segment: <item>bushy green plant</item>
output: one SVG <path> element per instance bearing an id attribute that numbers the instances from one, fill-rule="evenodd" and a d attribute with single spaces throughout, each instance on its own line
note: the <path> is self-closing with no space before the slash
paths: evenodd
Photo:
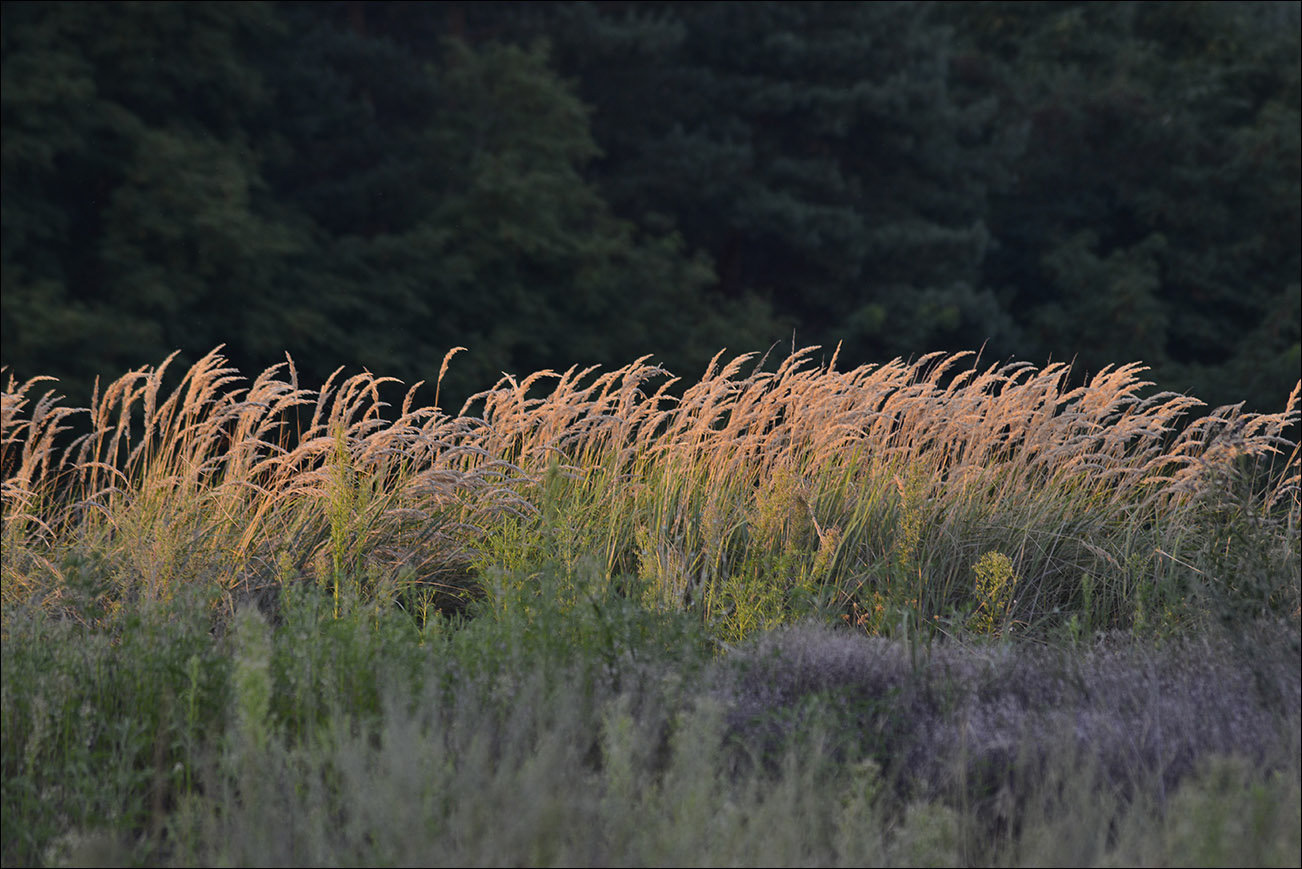
<path id="1" fill-rule="evenodd" d="M 31 607 L 6 609 L 3 636 L 3 806 L 3 861 L 7 865 L 52 861 L 59 857 L 58 836 L 70 830 L 107 828 L 143 836 L 156 832 L 179 794 L 195 785 L 206 752 L 225 729 L 229 710 L 231 658 L 212 642 L 212 601 L 191 591 L 178 593 L 170 602 L 141 601 L 121 609 L 92 627 Z"/>

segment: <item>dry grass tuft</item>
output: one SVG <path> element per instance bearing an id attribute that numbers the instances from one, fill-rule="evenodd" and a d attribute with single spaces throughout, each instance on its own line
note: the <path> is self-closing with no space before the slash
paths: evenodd
<path id="1" fill-rule="evenodd" d="M 455 581 L 467 564 L 466 542 L 492 512 L 530 509 L 512 489 L 523 476 L 519 469 L 480 450 L 476 427 L 431 408 L 413 408 L 410 391 L 396 419 L 386 419 L 379 389 L 390 380 L 365 373 L 341 380 L 338 370 L 318 392 L 301 388 L 292 361 L 266 369 L 246 388 L 216 349 L 194 365 L 170 393 L 162 388 L 168 363 L 130 373 L 97 392 L 89 408 L 67 409 L 49 391 L 27 411 L 39 378 L 6 387 L 3 421 L 5 604 L 40 594 L 56 602 L 68 583 L 59 557 L 89 548 L 113 553 L 112 595 L 168 594 L 172 583 L 198 578 L 215 579 L 231 600 L 292 576 L 317 574 L 337 583 L 343 572 L 382 569 L 405 582 L 460 593 Z M 85 414 L 90 429 L 64 446 L 59 440 Z M 43 568 L 47 582 L 33 581 L 37 568 Z"/>
<path id="2" fill-rule="evenodd" d="M 129 373 L 98 391 L 88 408 L 65 408 L 51 391 L 34 398 L 46 377 L 8 383 L 3 395 L 4 602 L 59 597 L 67 581 L 61 558 L 90 544 L 115 552 L 114 592 L 165 594 L 173 582 L 209 576 L 233 596 L 312 572 L 340 586 L 344 577 L 385 576 L 399 584 L 462 593 L 467 571 L 495 550 L 485 542 L 505 528 L 536 532 L 542 520 L 564 560 L 599 555 L 610 572 L 639 572 L 661 604 L 695 606 L 712 622 L 750 623 L 746 608 L 764 584 L 781 610 L 801 588 L 868 627 L 881 627 L 892 602 L 932 617 L 974 604 L 973 566 L 995 557 L 1019 583 L 996 630 L 1009 630 L 1082 601 L 1116 623 L 1143 587 L 1185 572 L 1212 582 L 1230 580 L 1194 558 L 1193 532 L 1212 513 L 1246 516 L 1284 549 L 1297 547 L 1300 455 L 1287 433 L 1299 420 L 1298 388 L 1279 414 L 1243 413 L 1241 405 L 1205 410 L 1194 397 L 1152 392 L 1139 363 L 1107 368 L 1075 388 L 1066 365 L 976 365 L 970 354 L 939 355 L 837 371 L 836 360 L 814 365 L 810 346 L 769 371 L 752 354 L 712 360 L 702 379 L 685 386 L 643 358 L 613 372 L 587 368 L 509 377 L 471 399 L 455 418 L 416 403 L 413 385 L 391 419 L 379 394 L 391 378 L 334 373 L 318 391 L 301 387 L 291 359 L 265 370 L 248 387 L 216 349 L 198 362 L 169 393 L 163 385 L 170 361 Z M 77 424 L 90 430 L 67 442 Z"/>

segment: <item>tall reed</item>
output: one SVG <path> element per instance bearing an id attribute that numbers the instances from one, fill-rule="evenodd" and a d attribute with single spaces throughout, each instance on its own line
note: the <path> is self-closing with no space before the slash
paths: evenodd
<path id="1" fill-rule="evenodd" d="M 167 596 L 177 581 L 212 581 L 226 589 L 230 603 L 300 575 L 339 585 L 347 577 L 389 576 L 390 583 L 460 596 L 467 562 L 466 543 L 489 512 L 530 509 L 513 491 L 521 471 L 477 448 L 465 422 L 451 419 L 435 407 L 413 408 L 411 389 L 394 419 L 386 419 L 379 390 L 390 380 L 365 373 L 341 379 L 337 370 L 319 391 L 300 388 L 292 360 L 264 371 L 246 388 L 216 349 L 193 366 L 170 393 L 162 388 L 168 363 L 132 372 L 96 392 L 89 408 L 67 409 L 49 391 L 32 404 L 39 378 L 19 384 L 11 377 L 5 392 L 0 464 L 4 467 L 4 603 L 39 598 L 55 606 L 69 589 L 68 565 L 90 550 L 108 556 L 100 586 L 105 606 L 126 595 Z"/>
<path id="2" fill-rule="evenodd" d="M 392 379 L 336 371 L 318 391 L 302 388 L 291 360 L 263 371 L 247 387 L 216 349 L 193 366 L 170 393 L 163 386 L 169 362 L 129 373 L 98 392 L 88 408 L 65 408 L 38 378 L 6 386 L 3 405 L 4 601 L 59 600 L 68 588 L 68 558 L 88 547 L 112 553 L 107 595 L 164 594 L 178 581 L 215 580 L 235 599 L 296 576 L 314 576 L 337 594 L 392 594 L 446 608 L 476 589 L 474 575 L 495 561 L 541 556 L 571 566 L 595 556 L 609 575 L 637 575 L 648 605 L 691 608 L 725 638 L 815 611 L 879 630 L 930 624 L 999 633 L 1068 620 L 1093 628 L 1184 619 L 1228 601 L 1298 615 L 1299 452 L 1289 435 L 1300 419 L 1298 388 L 1278 414 L 1245 413 L 1240 405 L 1207 410 L 1195 397 L 1153 391 L 1138 363 L 1107 368 L 1075 386 L 1068 365 L 981 364 L 965 352 L 837 370 L 835 357 L 817 364 L 810 346 L 768 367 L 753 354 L 713 359 L 701 378 L 686 385 L 644 358 L 612 372 L 576 368 L 505 378 L 469 400 L 456 416 L 416 404 L 417 383 L 394 409 L 380 399 Z"/>
<path id="3" fill-rule="evenodd" d="M 1252 532 L 1236 551 L 1270 552 L 1264 605 L 1297 613 L 1298 448 L 1286 435 L 1298 419 L 1298 389 L 1278 414 L 1251 414 L 1234 405 L 1206 411 L 1195 397 L 1153 392 L 1138 363 L 1107 369 L 1076 387 L 1065 364 L 1039 369 L 1024 363 L 978 367 L 968 353 L 836 370 L 836 356 L 822 366 L 808 363 L 816 348 L 805 348 L 768 372 L 750 355 L 712 361 L 702 379 L 671 396 L 672 377 L 640 360 L 615 372 L 542 372 L 519 382 L 509 377 L 471 401 L 497 439 L 486 449 L 505 450 L 527 470 L 552 465 L 564 486 L 550 537 L 590 543 L 558 553 L 563 558 L 598 540 L 610 572 L 636 570 L 647 582 L 651 601 L 696 607 L 733 634 L 782 620 L 795 609 L 828 608 L 871 628 L 887 628 L 897 618 L 933 621 L 980 610 L 993 577 L 981 565 L 1001 564 L 1000 613 L 975 618 L 997 632 L 1077 614 L 1097 628 L 1186 615 L 1217 597 L 1190 594 L 1191 582 L 1209 593 L 1233 589 L 1238 561 L 1209 562 L 1207 542 Z M 542 377 L 555 378 L 555 386 L 532 397 Z"/>

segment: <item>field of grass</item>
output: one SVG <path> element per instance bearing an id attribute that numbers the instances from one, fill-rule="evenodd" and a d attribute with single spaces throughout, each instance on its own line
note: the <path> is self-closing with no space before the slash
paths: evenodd
<path id="1" fill-rule="evenodd" d="M 1249 414 L 1150 389 L 1138 364 L 1104 370 L 1078 386 L 1065 366 L 983 365 L 965 354 L 841 370 L 811 347 L 779 361 L 718 357 L 700 379 L 684 384 L 642 359 L 614 372 L 575 370 L 504 379 L 454 413 L 418 389 L 364 373 L 306 389 L 289 361 L 246 381 L 215 351 L 182 375 L 161 364 L 104 385 L 87 408 L 67 408 L 42 379 L 8 382 L 3 393 L 3 835 L 3 864 L 586 864 L 1299 865 L 1302 815 L 1298 389 L 1279 414 Z"/>

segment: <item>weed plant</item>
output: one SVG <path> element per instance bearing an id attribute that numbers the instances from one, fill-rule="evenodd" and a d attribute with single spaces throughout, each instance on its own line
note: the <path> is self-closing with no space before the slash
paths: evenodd
<path id="1" fill-rule="evenodd" d="M 421 628 L 396 608 L 345 607 L 337 618 L 330 590 L 306 587 L 277 627 L 253 605 L 242 606 L 223 635 L 210 631 L 211 602 L 179 599 L 120 644 L 50 643 L 84 627 L 35 610 L 17 616 L 4 641 L 4 863 L 89 865 L 630 865 L 1001 865 L 1248 862 L 1258 865 L 1293 865 L 1299 844 L 1299 660 L 1295 625 L 1264 625 L 1249 647 L 1207 638 L 1156 645 L 1107 636 L 1080 650 L 1005 643 L 908 643 L 824 625 L 802 624 L 762 633 L 720 657 L 695 619 L 604 593 L 598 569 L 572 574 L 555 565 L 529 576 L 500 575 L 496 603 L 478 603 L 467 616 L 433 618 Z"/>

